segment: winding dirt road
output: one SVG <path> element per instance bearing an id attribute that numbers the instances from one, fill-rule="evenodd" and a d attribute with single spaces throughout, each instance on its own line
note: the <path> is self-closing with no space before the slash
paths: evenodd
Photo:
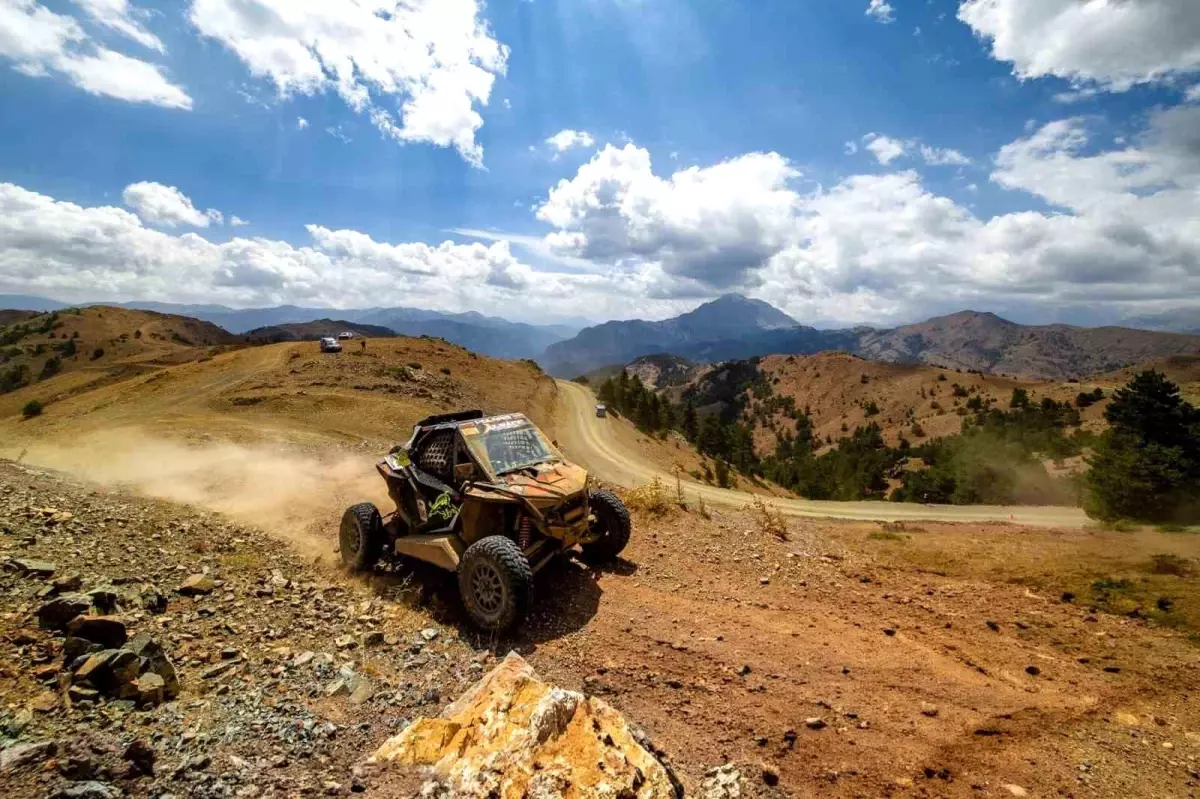
<path id="1" fill-rule="evenodd" d="M 675 478 L 644 458 L 640 452 L 624 443 L 616 433 L 617 425 L 629 425 L 624 419 L 595 417 L 595 396 L 587 387 L 561 379 L 558 384 L 563 405 L 560 418 L 559 437 L 570 457 L 581 462 L 602 479 L 630 487 L 642 484 L 657 476 L 672 482 Z M 847 502 L 776 499 L 770 501 L 782 513 L 792 516 L 833 518 L 866 521 L 893 521 L 1004 522 L 1043 527 L 1080 527 L 1088 522 L 1081 509 L 1061 507 L 991 506 L 949 506 L 869 501 Z M 742 507 L 752 500 L 751 494 L 688 481 L 685 485 L 685 495 L 702 497 L 706 503 Z"/>

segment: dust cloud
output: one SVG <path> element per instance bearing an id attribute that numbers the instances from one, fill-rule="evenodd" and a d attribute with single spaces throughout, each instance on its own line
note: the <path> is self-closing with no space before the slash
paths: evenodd
<path id="1" fill-rule="evenodd" d="M 59 443 L 33 443 L 20 456 L 24 462 L 59 470 L 104 487 L 125 489 L 142 495 L 177 502 L 220 513 L 229 519 L 259 528 L 293 545 L 300 553 L 310 557 L 331 555 L 336 550 L 338 525 L 343 509 L 354 502 L 373 501 L 386 511 L 387 490 L 373 467 L 376 452 L 350 456 L 343 452 L 319 454 L 278 445 L 213 442 L 190 444 L 156 437 L 134 428 L 82 436 L 70 445 Z M 18 457 L 18 452 L 3 452 L 8 457 Z"/>

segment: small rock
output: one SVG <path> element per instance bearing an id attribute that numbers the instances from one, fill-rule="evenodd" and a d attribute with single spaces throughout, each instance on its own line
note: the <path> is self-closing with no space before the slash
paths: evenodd
<path id="1" fill-rule="evenodd" d="M 173 700 L 181 690 L 181 685 L 173 665 L 159 644 L 150 638 L 148 634 L 142 633 L 137 635 L 129 642 L 125 648 L 144 660 L 145 668 L 141 671 L 155 673 L 164 680 L 164 698 Z"/>
<path id="2" fill-rule="evenodd" d="M 1000 786 L 1011 795 L 1015 797 L 1024 797 L 1028 796 L 1027 790 L 1020 786 L 1015 784 L 1004 784 Z"/>
<path id="3" fill-rule="evenodd" d="M 49 562 L 31 559 L 11 558 L 5 564 L 22 576 L 28 577 L 47 578 L 52 576 L 57 571 L 57 566 Z"/>
<path id="4" fill-rule="evenodd" d="M 340 677 L 335 679 L 325 686 L 324 693 L 328 696 L 333 696 L 346 695 L 351 693 L 350 681 L 344 677 Z"/>
<path id="5" fill-rule="evenodd" d="M 437 638 L 440 632 L 437 628 L 425 628 L 420 631 L 420 634 L 425 641 L 432 641 Z"/>
<path id="6" fill-rule="evenodd" d="M 312 662 L 315 657 L 315 653 L 311 651 L 306 651 L 297 655 L 293 658 L 292 665 L 294 667 L 300 667 Z"/>
<path id="7" fill-rule="evenodd" d="M 57 742 L 52 740 L 14 745 L 0 751 L 0 773 L 5 773 L 38 764 L 55 755 L 57 751 Z"/>
<path id="8" fill-rule="evenodd" d="M 105 587 L 91 589 L 85 593 L 91 598 L 94 607 L 103 615 L 109 615 L 116 611 L 120 597 L 113 589 Z"/>
<path id="9" fill-rule="evenodd" d="M 352 649 L 356 647 L 357 643 L 353 636 L 347 635 L 335 639 L 335 646 L 339 649 Z"/>
<path id="10" fill-rule="evenodd" d="M 1030 665 L 1025 668 L 1025 672 L 1031 676 L 1036 676 L 1040 675 L 1041 671 L 1039 667 L 1035 665 Z"/>
<path id="11" fill-rule="evenodd" d="M 137 701 L 143 705 L 156 706 L 162 703 L 165 693 L 165 682 L 161 676 L 152 672 L 147 672 L 139 677 L 136 681 L 135 686 L 137 694 Z"/>
<path id="12" fill-rule="evenodd" d="M 51 799 L 120 799 L 122 792 L 117 788 L 106 783 L 95 781 L 87 781 L 75 783 L 64 788 L 52 795 Z"/>
<path id="13" fill-rule="evenodd" d="M 371 630 L 364 634 L 363 639 L 363 645 L 367 647 L 380 645 L 384 643 L 384 633 L 379 630 Z"/>
<path id="14" fill-rule="evenodd" d="M 34 711 L 40 713 L 48 713 L 57 708 L 59 702 L 57 694 L 51 691 L 44 691 L 36 696 L 29 704 L 29 708 Z"/>
<path id="15" fill-rule="evenodd" d="M 79 591 L 83 584 L 82 576 L 76 574 L 60 576 L 51 581 L 51 587 L 56 594 Z"/>
<path id="16" fill-rule="evenodd" d="M 739 676 L 748 676 L 751 672 L 751 667 L 747 664 L 743 664 L 738 670 L 737 672 Z"/>
<path id="17" fill-rule="evenodd" d="M 156 757 L 156 753 L 153 747 L 146 741 L 139 739 L 135 739 L 124 749 L 123 758 L 131 763 L 131 767 L 137 772 L 146 776 L 153 776 Z"/>
<path id="18" fill-rule="evenodd" d="M 371 681 L 365 677 L 358 677 L 355 683 L 353 691 L 351 692 L 349 702 L 353 705 L 360 705 L 368 701 L 374 693 L 374 687 Z"/>
<path id="19" fill-rule="evenodd" d="M 890 627 L 886 627 L 881 631 L 887 636 L 891 637 L 896 635 L 897 629 Z"/>
<path id="20" fill-rule="evenodd" d="M 759 585 L 768 585 L 770 582 L 770 578 L 767 576 L 761 576 L 759 579 Z"/>
<path id="21" fill-rule="evenodd" d="M 99 697 L 99 693 L 97 690 L 85 687 L 81 685 L 72 685 L 68 690 L 68 698 L 73 702 L 95 702 Z"/>
<path id="22" fill-rule="evenodd" d="M 240 654 L 238 649 L 231 647 L 226 647 L 221 650 L 220 654 L 221 660 L 232 660 L 238 658 Z"/>
<path id="23" fill-rule="evenodd" d="M 203 574 L 192 574 L 183 581 L 177 590 L 178 593 L 185 596 L 197 596 L 210 594 L 216 587 L 214 580 L 209 575 Z"/>
<path id="24" fill-rule="evenodd" d="M 812 717 L 805 720 L 805 726 L 816 731 L 824 728 L 828 725 L 821 717 Z"/>
<path id="25" fill-rule="evenodd" d="M 990 620 L 986 620 L 986 625 L 991 631 L 997 632 L 1001 629 L 997 622 Z"/>
<path id="26" fill-rule="evenodd" d="M 117 649 L 126 643 L 128 635 L 124 620 L 115 616 L 79 616 L 66 625 L 70 635 L 99 644 L 108 649 Z"/>
<path id="27" fill-rule="evenodd" d="M 769 786 L 776 786 L 779 781 L 779 772 L 777 767 L 772 764 L 768 764 L 764 763 L 761 768 L 761 774 L 763 782 Z"/>
<path id="28" fill-rule="evenodd" d="M 935 705 L 926 702 L 922 702 L 920 708 L 921 714 L 929 718 L 937 717 L 939 713 L 939 708 Z"/>
<path id="29" fill-rule="evenodd" d="M 230 671 L 238 665 L 238 661 L 226 661 L 213 665 L 201 672 L 201 678 L 206 680 L 210 679 L 214 679 L 223 675 Z"/>
<path id="30" fill-rule="evenodd" d="M 89 610 L 91 606 L 91 599 L 85 595 L 74 593 L 69 593 L 58 597 L 40 606 L 36 613 L 40 627 L 44 629 L 61 630 L 65 629 L 69 622 Z"/>

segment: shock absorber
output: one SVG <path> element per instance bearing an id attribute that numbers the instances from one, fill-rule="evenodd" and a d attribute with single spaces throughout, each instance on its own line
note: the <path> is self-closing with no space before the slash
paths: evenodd
<path id="1" fill-rule="evenodd" d="M 532 518 L 524 513 L 520 519 L 518 533 L 518 545 L 522 551 L 526 550 L 530 546 L 534 525 Z"/>

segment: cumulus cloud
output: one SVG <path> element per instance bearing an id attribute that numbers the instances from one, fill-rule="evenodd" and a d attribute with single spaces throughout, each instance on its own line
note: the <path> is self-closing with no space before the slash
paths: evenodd
<path id="1" fill-rule="evenodd" d="M 139 182 L 126 187 L 123 193 L 123 201 L 146 223 L 171 228 L 181 225 L 197 227 L 207 227 L 213 223 L 220 225 L 223 221 L 223 214 L 214 208 L 202 211 L 195 208 L 191 200 L 177 188 L 152 182 Z"/>
<path id="2" fill-rule="evenodd" d="M 798 318 L 884 323 L 965 307 L 1087 308 L 1102 301 L 1113 308 L 1200 294 L 1200 107 L 1187 105 L 1157 112 L 1130 145 L 1096 146 L 1083 119 L 1061 120 L 1035 130 L 999 150 L 991 180 L 1001 188 L 1034 194 L 1061 210 L 980 217 L 964 205 L 929 190 L 915 170 L 849 177 L 830 187 L 801 191 L 796 169 L 778 154 L 750 154 L 713 166 L 655 175 L 648 152 L 633 145 L 606 147 L 572 177 L 553 186 L 535 215 L 553 228 L 544 241 L 555 250 L 606 267 L 613 276 L 637 275 L 648 297 L 706 296 L 733 287 L 779 304 Z M 956 164 L 958 157 L 901 142 L 910 157 Z"/>
<path id="3" fill-rule="evenodd" d="M 1034 0 L 966 0 L 959 7 L 958 18 L 982 38 L 990 42 L 992 57 L 1012 64 L 1014 73 L 1021 78 L 1060 77 L 1074 82 L 1093 83 L 1110 90 L 1123 91 L 1135 85 L 1162 81 L 1200 70 L 1200 5 L 1193 0 Z"/>
<path id="4" fill-rule="evenodd" d="M 595 144 L 595 139 L 591 134 L 585 131 L 577 131 L 570 129 L 564 129 L 545 140 L 545 144 L 549 146 L 557 154 L 576 147 L 588 148 Z"/>
<path id="5" fill-rule="evenodd" d="M 16 69 L 26 75 L 40 77 L 57 76 L 94 95 L 178 109 L 191 109 L 193 100 L 182 88 L 170 82 L 159 66 L 117 52 L 97 44 L 71 16 L 56 14 L 33 0 L 4 0 L 0 5 L 0 55 L 12 61 Z M 119 24 L 119 17 L 113 13 L 112 8 L 124 9 L 129 26 L 126 35 L 140 35 L 147 41 L 157 39 L 133 23 L 132 10 L 123 3 L 86 0 L 83 5 L 90 15 L 93 11 L 114 24 Z"/>
<path id="6" fill-rule="evenodd" d="M 130 6 L 127 0 L 71 0 L 74 4 L 80 7 L 94 22 L 117 32 L 145 47 L 160 52 L 165 52 L 165 46 L 159 38 L 145 28 L 141 21 L 150 16 L 146 11 Z"/>
<path id="7" fill-rule="evenodd" d="M 894 9 L 887 0 L 871 0 L 865 13 L 876 20 L 881 23 L 887 24 L 894 21 Z"/>
<path id="8" fill-rule="evenodd" d="M 249 225 L 251 223 L 247 220 L 243 219 L 236 215 L 232 215 L 229 221 L 232 227 L 240 227 Z"/>
<path id="9" fill-rule="evenodd" d="M 800 174 L 784 157 L 774 153 L 748 154 L 710 167 L 682 169 L 665 179 L 653 174 L 649 152 L 630 143 L 619 149 L 610 144 L 579 169 L 575 177 L 559 182 L 536 211 L 536 217 L 557 229 L 548 238 L 548 244 L 564 254 L 607 262 L 633 258 L 656 262 L 668 275 L 714 287 L 728 286 L 741 282 L 783 244 L 790 230 L 797 195 L 788 184 Z"/>
<path id="10" fill-rule="evenodd" d="M 655 268 L 639 266 L 615 276 L 535 271 L 514 255 L 508 241 L 463 244 L 447 241 L 440 244 L 380 242 L 359 231 L 331 229 L 317 224 L 306 225 L 308 243 L 301 245 L 268 238 L 234 238 L 218 245 L 196 232 L 181 233 L 150 227 L 133 212 L 117 207 L 84 207 L 9 184 L 0 184 L 0 291 L 53 296 L 68 301 L 140 299 L 179 302 L 215 302 L 240 307 L 288 303 L 341 307 L 412 305 L 449 310 L 466 310 L 499 305 L 527 312 L 530 318 L 553 316 L 554 312 L 605 316 L 652 315 L 682 311 L 686 307 L 647 299 L 662 276 Z M 536 277 L 536 298 L 525 291 Z"/>
<path id="11" fill-rule="evenodd" d="M 304 130 L 308 128 L 310 124 L 308 120 L 302 117 L 298 117 L 296 125 L 298 130 Z"/>
<path id="12" fill-rule="evenodd" d="M 255 76 L 271 80 L 282 97 L 335 91 L 353 111 L 366 115 L 382 134 L 399 142 L 422 142 L 444 147 L 454 146 L 466 161 L 481 166 L 483 150 L 474 137 L 484 122 L 476 107 L 487 105 L 496 75 L 506 71 L 508 48 L 496 40 L 481 17 L 479 0 L 346 0 L 338 4 L 320 0 L 193 0 L 189 18 L 200 32 L 229 48 Z"/>

